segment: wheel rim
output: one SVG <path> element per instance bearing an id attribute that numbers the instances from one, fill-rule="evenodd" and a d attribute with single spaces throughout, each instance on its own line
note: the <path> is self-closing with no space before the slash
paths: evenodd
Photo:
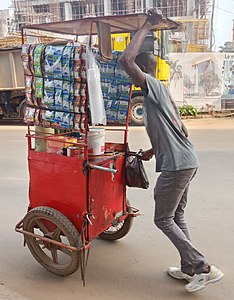
<path id="1" fill-rule="evenodd" d="M 142 104 L 139 103 L 135 104 L 132 108 L 132 115 L 137 121 L 141 121 L 142 119 L 142 115 L 143 111 L 142 108 Z"/>
<path id="2" fill-rule="evenodd" d="M 119 222 L 114 225 L 110 226 L 108 229 L 103 232 L 106 234 L 107 234 L 111 235 L 117 233 L 119 231 L 120 231 L 124 224 L 124 220 L 120 222 Z"/>
<path id="3" fill-rule="evenodd" d="M 40 239 L 35 237 L 27 236 L 26 238 L 28 246 L 32 249 L 37 256 L 42 260 L 45 265 L 52 267 L 58 270 L 63 270 L 67 268 L 72 265 L 74 257 L 77 253 L 73 251 L 48 242 L 43 241 Z M 27 230 L 32 233 L 55 240 L 56 241 L 61 242 L 69 245 L 74 243 L 63 231 L 61 227 L 53 222 L 49 218 L 43 217 L 34 217 L 27 225 Z"/>

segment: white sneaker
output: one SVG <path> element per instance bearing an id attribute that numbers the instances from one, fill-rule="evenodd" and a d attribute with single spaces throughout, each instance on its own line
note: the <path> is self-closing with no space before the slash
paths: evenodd
<path id="1" fill-rule="evenodd" d="M 224 275 L 221 271 L 214 266 L 211 266 L 210 272 L 208 273 L 195 274 L 190 282 L 185 287 L 186 291 L 189 292 L 195 292 L 204 288 L 207 284 L 212 283 L 213 283 L 220 280 Z"/>
<path id="2" fill-rule="evenodd" d="M 177 267 L 169 267 L 167 272 L 168 272 L 169 275 L 174 278 L 181 280 L 187 280 L 189 283 L 193 277 L 186 274 L 181 271 L 181 268 Z"/>

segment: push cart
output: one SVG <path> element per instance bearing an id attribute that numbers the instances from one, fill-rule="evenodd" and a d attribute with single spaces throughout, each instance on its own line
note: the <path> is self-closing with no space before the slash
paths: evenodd
<path id="1" fill-rule="evenodd" d="M 78 115 L 80 119 L 75 131 L 74 126 L 64 131 L 56 130 L 56 134 L 37 129 L 33 131 L 32 122 L 35 126 L 39 122 L 38 113 L 41 117 L 49 112 L 67 114 L 63 107 L 51 107 L 43 103 L 42 99 L 35 99 L 35 93 L 32 102 L 30 96 L 27 103 L 29 115 L 35 119 L 29 119 L 27 136 L 28 144 L 28 163 L 30 179 L 29 188 L 29 205 L 27 214 L 16 226 L 15 230 L 24 235 L 25 243 L 36 260 L 49 271 L 61 276 L 72 275 L 80 266 L 83 282 L 91 241 L 97 237 L 112 241 L 124 237 L 129 231 L 132 225 L 133 218 L 139 214 L 138 210 L 132 207 L 126 197 L 125 170 L 125 158 L 128 147 L 128 113 L 126 113 L 124 129 L 117 127 L 105 127 L 106 131 L 120 132 L 122 136 L 122 142 L 105 142 L 105 152 L 100 155 L 89 154 L 88 143 L 89 124 L 88 119 L 88 100 L 85 104 L 83 112 L 78 109 L 70 112 L 74 118 Z M 134 14 L 136 15 L 102 17 L 26 26 L 22 30 L 23 43 L 25 43 L 27 35 L 33 37 L 36 31 L 43 32 L 47 31 L 67 35 L 98 34 L 97 27 L 98 22 L 109 24 L 111 33 L 137 31 L 146 19 L 146 14 Z M 156 25 L 155 29 L 168 29 L 177 27 L 177 23 L 170 20 L 163 20 L 162 24 Z M 32 96 L 36 89 L 30 89 L 34 79 L 41 78 L 35 74 L 27 74 L 28 66 L 24 67 L 30 84 L 25 84 Z M 76 154 L 68 156 L 62 152 L 56 152 L 55 147 L 67 152 L 70 145 L 72 149 L 76 148 Z M 33 50 L 29 50 L 25 63 L 28 64 Z M 45 149 L 38 150 L 37 145 L 38 141 L 44 145 Z M 38 54 L 45 55 L 45 49 Z M 49 79 L 45 75 L 44 82 Z M 55 122 L 52 127 L 59 124 Z"/>

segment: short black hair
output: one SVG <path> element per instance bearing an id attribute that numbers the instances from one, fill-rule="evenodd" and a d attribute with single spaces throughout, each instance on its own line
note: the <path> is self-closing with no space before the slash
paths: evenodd
<path id="1" fill-rule="evenodd" d="M 140 68 L 143 64 L 146 68 L 149 66 L 150 58 L 152 55 L 152 53 L 147 51 L 145 52 L 140 53 L 136 56 L 135 61 L 135 62 Z"/>

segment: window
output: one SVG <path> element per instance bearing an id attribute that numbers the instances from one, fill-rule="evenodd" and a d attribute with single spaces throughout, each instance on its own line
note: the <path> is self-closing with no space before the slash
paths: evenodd
<path id="1" fill-rule="evenodd" d="M 120 0 L 112 0 L 111 2 L 112 14 L 117 15 L 126 14 L 126 1 Z"/>
<path id="2" fill-rule="evenodd" d="M 71 2 L 72 10 L 72 19 L 80 19 L 86 16 L 87 12 L 86 7 L 86 1 L 73 1 L 75 2 Z"/>
<path id="3" fill-rule="evenodd" d="M 61 2 L 60 5 L 60 18 L 61 20 L 65 20 L 65 11 L 64 2 Z"/>
<path id="4" fill-rule="evenodd" d="M 146 1 L 144 0 L 136 0 L 134 1 L 134 5 L 135 11 L 136 13 L 145 12 L 146 8 Z"/>
<path id="5" fill-rule="evenodd" d="M 33 6 L 34 12 L 38 14 L 43 13 L 49 13 L 50 11 L 49 6 L 48 4 L 45 4 L 41 5 L 35 5 Z"/>
<path id="6" fill-rule="evenodd" d="M 104 0 L 97 0 L 95 4 L 95 12 L 96 16 L 103 16 L 104 14 Z"/>

